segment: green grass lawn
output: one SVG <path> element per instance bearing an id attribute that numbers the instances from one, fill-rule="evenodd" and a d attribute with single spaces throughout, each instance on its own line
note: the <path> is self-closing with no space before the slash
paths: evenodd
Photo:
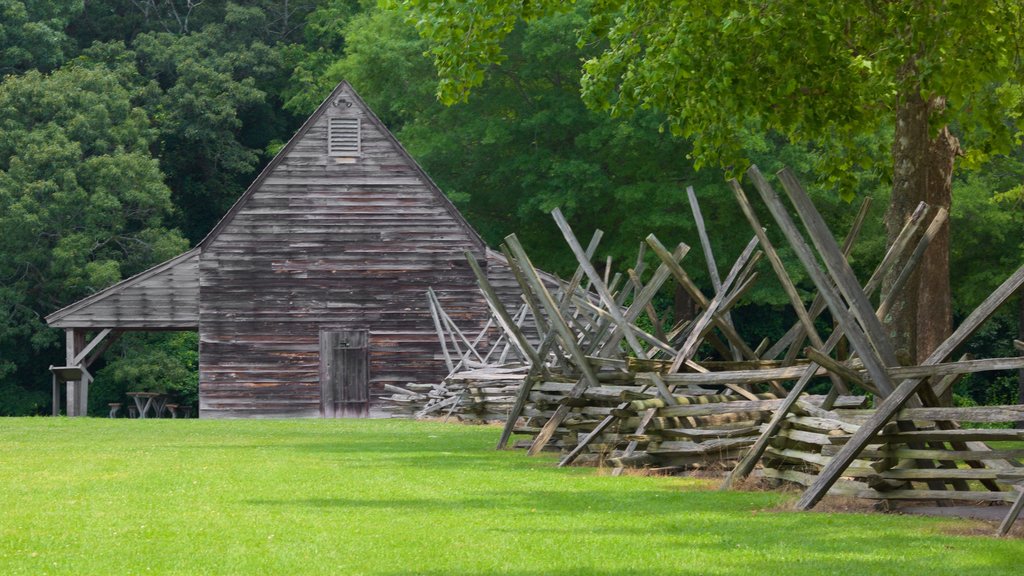
<path id="1" fill-rule="evenodd" d="M 498 429 L 399 421 L 231 421 L 67 419 L 0 419 L 0 574 L 129 574 L 152 573 L 207 574 L 598 574 L 609 575 L 708 574 L 790 575 L 794 574 L 1021 575 L 1024 564 L 1024 542 L 981 536 L 951 536 L 948 531 L 973 527 L 961 521 L 882 515 L 771 512 L 793 496 L 762 492 L 718 493 L 696 479 L 601 476 L 591 469 L 556 470 L 552 458 L 528 458 L 521 452 L 493 451 Z"/>

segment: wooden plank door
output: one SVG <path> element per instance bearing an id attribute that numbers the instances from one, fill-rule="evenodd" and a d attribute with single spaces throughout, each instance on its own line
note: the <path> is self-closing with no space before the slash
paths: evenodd
<path id="1" fill-rule="evenodd" d="M 320 332 L 321 386 L 321 413 L 324 418 L 367 417 L 369 410 L 368 343 L 368 334 L 366 330 L 324 330 Z"/>

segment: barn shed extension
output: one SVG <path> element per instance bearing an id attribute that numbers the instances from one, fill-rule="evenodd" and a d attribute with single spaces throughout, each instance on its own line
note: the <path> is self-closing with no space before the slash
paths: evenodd
<path id="1" fill-rule="evenodd" d="M 367 415 L 386 385 L 437 382 L 447 373 L 424 293 L 432 286 L 450 316 L 471 330 L 483 328 L 489 313 L 464 254 L 470 251 L 484 265 L 511 304 L 520 298 L 503 256 L 491 250 L 347 82 L 342 82 L 304 124 L 198 247 L 47 316 L 49 325 L 67 330 L 66 367 L 81 369 L 80 381 L 68 383 L 67 414 L 78 415 L 86 412 L 89 379 L 88 367 L 118 334 L 132 330 L 199 330 L 200 417 L 334 417 Z"/>

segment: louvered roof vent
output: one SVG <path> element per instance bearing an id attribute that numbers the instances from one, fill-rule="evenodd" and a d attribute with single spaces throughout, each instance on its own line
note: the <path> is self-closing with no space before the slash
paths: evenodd
<path id="1" fill-rule="evenodd" d="M 334 157 L 352 157 L 359 156 L 361 152 L 361 132 L 360 119 L 356 117 L 331 117 L 328 123 L 328 155 Z"/>

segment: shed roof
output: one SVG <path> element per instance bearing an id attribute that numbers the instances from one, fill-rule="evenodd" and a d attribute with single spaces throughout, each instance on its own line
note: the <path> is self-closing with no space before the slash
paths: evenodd
<path id="1" fill-rule="evenodd" d="M 112 328 L 153 330 L 166 329 L 197 329 L 199 312 L 199 284 L 198 263 L 200 251 L 197 247 L 74 303 L 47 316 L 46 321 L 50 326 L 62 328 Z"/>

